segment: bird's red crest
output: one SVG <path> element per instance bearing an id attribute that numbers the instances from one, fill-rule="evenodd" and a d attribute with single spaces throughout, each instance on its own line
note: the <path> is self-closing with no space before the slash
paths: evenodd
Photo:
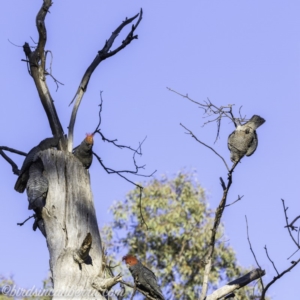
<path id="1" fill-rule="evenodd" d="M 127 265 L 132 266 L 137 264 L 138 262 L 137 258 L 134 256 L 129 254 L 125 256 L 121 259 L 124 260 Z"/>
<path id="2" fill-rule="evenodd" d="M 93 138 L 94 134 L 91 134 L 87 133 L 86 136 L 85 141 L 89 144 L 93 144 Z"/>

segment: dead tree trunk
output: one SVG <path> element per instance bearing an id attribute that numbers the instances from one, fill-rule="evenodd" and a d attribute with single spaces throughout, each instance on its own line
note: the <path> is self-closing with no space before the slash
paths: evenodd
<path id="1" fill-rule="evenodd" d="M 72 292 L 78 292 L 79 296 L 81 291 L 88 294 L 80 298 L 84 299 L 88 295 L 100 296 L 92 286 L 93 279 L 97 277 L 101 272 L 102 268 L 102 251 L 101 242 L 91 190 L 89 173 L 75 157 L 71 153 L 50 149 L 39 153 L 43 163 L 46 176 L 49 182 L 49 187 L 46 204 L 45 208 L 42 215 L 44 220 L 48 246 L 50 257 L 50 265 L 54 286 L 54 295 L 65 291 L 72 296 Z M 89 232 L 92 239 L 92 247 L 86 257 L 81 257 L 83 263 L 75 260 L 79 253 L 83 242 Z"/>
<path id="2" fill-rule="evenodd" d="M 36 23 L 39 36 L 38 43 L 32 47 L 26 42 L 23 47 L 25 54 L 29 73 L 33 79 L 41 102 L 44 108 L 53 135 L 59 140 L 58 149 L 49 149 L 35 153 L 30 156 L 29 164 L 26 168 L 27 174 L 31 164 L 38 159 L 42 161 L 44 170 L 43 175 L 48 181 L 48 192 L 45 184 L 46 193 L 39 195 L 46 203 L 38 207 L 38 213 L 34 216 L 46 238 L 50 256 L 50 269 L 52 274 L 53 290 L 53 298 L 83 299 L 92 298 L 104 299 L 104 292 L 107 291 L 121 279 L 120 274 L 115 277 L 105 278 L 105 260 L 103 256 L 100 236 L 90 183 L 89 171 L 85 169 L 80 161 L 72 154 L 74 129 L 77 112 L 93 72 L 102 61 L 116 54 L 127 46 L 138 37 L 134 33 L 142 18 L 142 10 L 132 18 L 126 18 L 116 29 L 106 41 L 104 47 L 97 52 L 96 56 L 84 74 L 74 98 L 75 102 L 71 116 L 68 136 L 65 135 L 50 92 L 47 85 L 46 79 L 49 74 L 56 84 L 60 83 L 46 69 L 47 52 L 45 48 L 47 37 L 45 19 L 52 4 L 52 0 L 43 0 L 42 6 L 37 14 Z M 137 23 L 132 25 L 127 36 L 117 48 L 111 49 L 116 38 L 126 25 L 130 24 L 137 18 Z M 7 162 L 11 164 L 15 175 L 21 175 L 16 165 L 2 150 L 6 150 L 23 155 L 26 153 L 6 147 L 1 147 L 0 154 Z M 24 176 L 25 184 L 29 177 Z M 36 183 L 32 180 L 33 189 Z M 18 191 L 23 193 L 24 189 Z"/>

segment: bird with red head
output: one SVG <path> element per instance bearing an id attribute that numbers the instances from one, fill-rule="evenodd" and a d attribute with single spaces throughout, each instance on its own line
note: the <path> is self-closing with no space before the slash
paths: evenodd
<path id="1" fill-rule="evenodd" d="M 126 264 L 133 277 L 135 283 L 138 288 L 145 292 L 150 294 L 150 295 L 156 299 L 161 300 L 165 300 L 165 299 L 159 286 L 158 287 L 157 279 L 154 273 L 149 269 L 142 264 L 135 256 L 129 254 L 125 256 L 122 259 Z"/>
<path id="2" fill-rule="evenodd" d="M 82 143 L 73 149 L 73 154 L 80 160 L 84 167 L 84 168 L 88 169 L 91 165 L 93 157 L 92 149 L 94 141 L 93 139 L 94 133 L 92 134 L 86 134 L 86 138 L 82 141 Z"/>

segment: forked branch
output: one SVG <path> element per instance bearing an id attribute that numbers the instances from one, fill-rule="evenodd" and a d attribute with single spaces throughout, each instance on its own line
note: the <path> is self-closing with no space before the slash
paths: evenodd
<path id="1" fill-rule="evenodd" d="M 47 72 L 45 68 L 46 61 L 45 52 L 45 47 L 47 39 L 47 33 L 45 23 L 45 19 L 48 12 L 52 4 L 52 0 L 43 0 L 43 3 L 36 17 L 36 24 L 39 35 L 38 43 L 36 48 L 32 51 L 28 43 L 24 43 L 23 49 L 26 56 L 29 67 L 30 74 L 33 78 L 42 104 L 47 115 L 48 119 L 52 132 L 55 137 L 63 137 L 64 133 L 55 108 L 54 103 L 47 85 L 45 76 Z M 61 139 L 60 146 L 63 149 L 63 139 Z"/>
<path id="2" fill-rule="evenodd" d="M 188 131 L 188 135 L 189 133 L 196 141 L 213 151 L 217 156 L 221 158 L 226 167 L 229 172 L 230 170 L 224 158 L 215 150 L 210 146 L 198 139 L 192 131 L 187 128 L 181 123 L 180 122 L 180 126 L 181 126 L 186 130 Z"/>
<path id="3" fill-rule="evenodd" d="M 241 116 L 241 109 L 242 107 L 239 108 L 239 117 L 235 117 L 233 113 L 233 108 L 234 104 L 229 104 L 226 106 L 221 106 L 219 107 L 212 103 L 209 98 L 202 103 L 194 100 L 190 98 L 188 94 L 185 95 L 174 90 L 168 87 L 167 88 L 168 90 L 190 101 L 195 104 L 204 111 L 204 117 L 202 118 L 206 118 L 209 120 L 205 122 L 204 122 L 203 126 L 207 125 L 207 124 L 216 122 L 217 124 L 217 134 L 214 142 L 215 144 L 218 139 L 220 134 L 221 122 L 223 118 L 227 118 L 232 121 L 236 128 L 239 124 L 246 122 L 247 121 L 248 121 L 245 116 Z"/>
<path id="4" fill-rule="evenodd" d="M 114 55 L 123 49 L 132 42 L 131 41 L 138 38 L 138 35 L 135 35 L 134 33 L 139 24 L 142 19 L 143 12 L 141 8 L 140 13 L 131 18 L 125 20 L 112 34 L 110 38 L 106 41 L 104 46 L 98 53 L 93 61 L 87 69 L 80 83 L 74 98 L 73 99 L 70 104 L 75 100 L 69 125 L 68 140 L 68 151 L 71 152 L 73 145 L 73 135 L 75 123 L 76 118 L 78 109 L 85 92 L 86 92 L 89 81 L 94 71 L 101 62 L 106 59 Z M 110 51 L 113 44 L 116 38 L 125 26 L 129 24 L 134 21 L 138 17 L 136 24 L 132 25 L 132 27 L 126 38 L 123 40 L 121 45 L 114 50 Z"/>
<path id="5" fill-rule="evenodd" d="M 239 162 L 242 157 L 235 161 L 230 169 L 228 165 L 223 157 L 214 149 L 210 146 L 198 139 L 193 132 L 180 123 L 181 126 L 198 142 L 204 146 L 208 148 L 218 156 L 223 162 L 228 172 L 228 177 L 227 184 L 225 184 L 224 180 L 220 177 L 221 185 L 223 190 L 223 194 L 215 215 L 213 227 L 211 230 L 211 235 L 207 253 L 205 259 L 205 268 L 203 278 L 202 288 L 200 298 L 200 300 L 204 300 L 207 294 L 209 278 L 212 266 L 212 262 L 215 246 L 216 236 L 226 204 L 227 200 L 228 193 L 232 183 L 232 174 Z M 217 122 L 218 126 L 218 131 L 217 136 L 218 138 L 220 127 L 221 118 L 226 117 L 234 121 L 236 125 L 236 120 L 233 115 L 232 110 L 232 105 L 225 107 L 218 107 L 213 104 L 208 100 L 208 101 L 204 103 L 200 103 L 189 98 L 188 95 L 185 96 L 169 88 L 167 88 L 171 91 L 182 96 L 199 105 L 205 112 L 206 116 L 210 116 L 215 115 L 217 116 L 205 123 L 213 122 Z M 237 201 L 241 200 L 240 196 Z"/>
<path id="6" fill-rule="evenodd" d="M 156 171 L 156 170 L 149 175 L 140 174 L 139 172 L 140 170 L 145 168 L 145 165 L 139 166 L 136 161 L 136 155 L 142 155 L 142 146 L 146 138 L 142 141 L 136 149 L 132 148 L 132 147 L 120 144 L 117 143 L 118 139 L 107 139 L 104 135 L 101 130 L 102 117 L 101 115 L 103 107 L 103 103 L 102 92 L 100 92 L 100 99 L 101 101 L 99 105 L 99 121 L 95 130 L 93 134 L 94 134 L 98 133 L 101 137 L 104 142 L 107 142 L 112 144 L 116 147 L 120 149 L 125 149 L 129 150 L 133 152 L 133 156 L 132 157 L 134 165 L 134 170 L 115 170 L 106 166 L 103 162 L 101 158 L 97 153 L 93 152 L 94 155 L 97 159 L 100 164 L 108 174 L 116 174 L 123 178 L 137 187 L 141 189 L 143 188 L 139 185 L 130 180 L 124 175 L 125 173 L 143 177 L 151 177 Z"/>
<path id="7" fill-rule="evenodd" d="M 222 218 L 225 207 L 230 205 L 226 205 L 228 193 L 230 188 L 232 184 L 232 174 L 236 167 L 239 163 L 243 156 L 242 154 L 235 159 L 231 161 L 235 161 L 230 169 L 228 165 L 223 157 L 213 148 L 196 137 L 196 135 L 190 130 L 180 123 L 181 126 L 198 142 L 204 146 L 208 148 L 218 156 L 223 162 L 228 172 L 227 184 L 225 184 L 224 180 L 220 177 L 221 185 L 223 190 L 223 194 L 220 202 L 215 214 L 214 222 L 213 226 L 211 230 L 211 235 L 207 253 L 205 259 L 205 266 L 201 294 L 199 299 L 202 300 L 206 299 L 208 289 L 209 277 L 212 267 L 212 261 L 215 247 L 216 237 L 217 232 Z M 218 138 L 220 133 L 221 120 L 224 118 L 228 118 L 233 122 L 236 127 L 246 120 L 240 116 L 240 118 L 235 118 L 232 109 L 233 105 L 223 106 L 218 107 L 212 103 L 209 99 L 201 103 L 191 99 L 188 95 L 184 95 L 173 90 L 169 88 L 167 88 L 171 91 L 181 96 L 198 105 L 204 112 L 205 117 L 210 119 L 203 124 L 205 125 L 209 123 L 216 122 L 217 124 L 217 136 L 215 142 Z M 239 196 L 237 200 L 234 203 L 242 199 L 243 198 Z M 211 297 L 210 299 L 219 299 L 217 298 Z"/>
<path id="8" fill-rule="evenodd" d="M 293 225 L 298 218 L 294 219 L 295 220 L 291 223 L 292 225 L 289 224 L 288 219 L 287 213 L 288 207 L 285 206 L 285 202 L 284 199 L 281 199 L 282 201 L 284 213 L 286 222 L 286 226 L 285 226 L 288 230 L 290 236 L 293 241 L 298 249 L 300 249 L 299 239 L 298 242 L 294 237 L 292 233 L 292 230 L 294 230 L 297 228 Z"/>
<path id="9" fill-rule="evenodd" d="M 291 271 L 300 261 L 300 257 L 297 261 L 292 261 L 291 263 L 292 265 L 288 268 L 276 276 L 263 288 L 262 293 L 260 299 L 261 300 L 265 300 L 265 296 L 267 291 L 271 286 L 272 285 L 279 279 L 287 273 Z"/>
<path id="10" fill-rule="evenodd" d="M 19 176 L 19 174 L 20 170 L 19 170 L 17 165 L 9 156 L 5 154 L 4 150 L 7 151 L 24 156 L 28 155 L 27 154 L 27 153 L 21 151 L 8 147 L 4 146 L 0 146 L 0 155 L 12 166 L 12 170 L 15 175 Z"/>

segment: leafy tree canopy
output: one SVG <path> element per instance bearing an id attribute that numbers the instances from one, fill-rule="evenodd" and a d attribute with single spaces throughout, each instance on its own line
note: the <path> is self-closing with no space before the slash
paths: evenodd
<path id="1" fill-rule="evenodd" d="M 120 256 L 129 253 L 134 254 L 148 267 L 154 271 L 159 280 L 166 299 L 197 299 L 203 278 L 203 264 L 209 243 L 214 214 L 213 210 L 209 208 L 204 189 L 197 180 L 195 174 L 179 173 L 173 180 L 164 176 L 160 179 L 154 179 L 145 185 L 141 197 L 139 187 L 128 193 L 124 201 L 115 202 L 111 208 L 113 215 L 114 221 L 103 228 L 102 235 L 103 240 L 109 252 L 108 256 L 113 262 L 120 261 Z M 228 244 L 228 240 L 224 235 L 224 228 L 223 223 L 219 228 L 215 249 L 214 262 L 210 278 L 210 289 L 217 288 L 220 284 L 234 279 L 249 272 L 238 265 L 234 250 Z M 236 292 L 236 299 L 249 299 L 253 292 L 253 288 L 248 287 Z M 115 253 L 119 253 L 119 257 L 115 257 Z M 125 269 L 123 265 L 122 270 L 123 275 Z M 143 221 L 145 220 L 147 228 Z"/>

